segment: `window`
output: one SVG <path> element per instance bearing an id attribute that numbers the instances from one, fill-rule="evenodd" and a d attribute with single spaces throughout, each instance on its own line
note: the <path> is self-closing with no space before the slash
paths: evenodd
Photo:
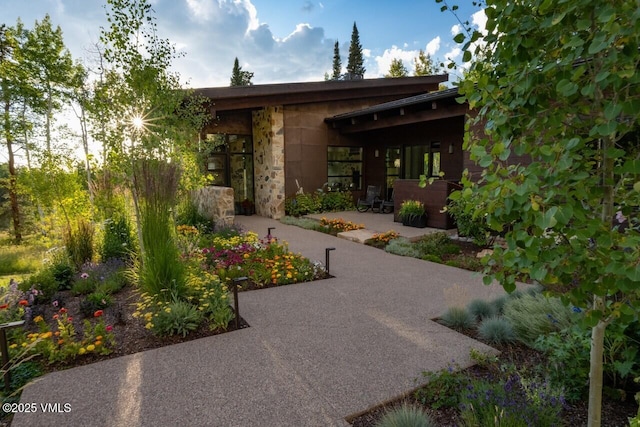
<path id="1" fill-rule="evenodd" d="M 213 180 L 212 185 L 232 187 L 234 190 L 234 197 L 236 202 L 241 202 L 245 200 L 254 200 L 253 167 L 253 150 L 252 137 L 248 135 L 222 134 L 207 134 L 205 142 L 209 157 L 207 161 L 207 171 L 213 175 Z"/>
<path id="2" fill-rule="evenodd" d="M 385 160 L 385 171 L 386 181 L 387 199 L 390 199 L 395 180 L 400 177 L 401 157 L 401 149 L 396 147 L 391 147 L 386 149 Z"/>
<path id="3" fill-rule="evenodd" d="M 328 186 L 330 191 L 349 190 L 358 190 L 362 189 L 363 155 L 363 147 L 344 147 L 328 146 Z"/>
<path id="4" fill-rule="evenodd" d="M 428 144 L 422 145 L 414 145 L 404 147 L 404 167 L 402 176 L 406 179 L 419 179 L 422 174 L 428 177 L 438 177 L 441 171 L 440 141 L 435 141 Z"/>

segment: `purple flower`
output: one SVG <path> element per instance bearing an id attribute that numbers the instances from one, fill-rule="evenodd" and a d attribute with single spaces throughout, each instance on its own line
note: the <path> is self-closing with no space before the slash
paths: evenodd
<path id="1" fill-rule="evenodd" d="M 55 299 L 52 303 L 53 306 L 57 308 L 58 306 L 58 301 L 56 300 Z"/>
<path id="2" fill-rule="evenodd" d="M 83 279 L 87 279 L 89 276 L 89 274 L 85 272 L 84 272 L 79 276 Z"/>
<path id="3" fill-rule="evenodd" d="M 572 311 L 576 313 L 580 313 L 583 311 L 578 307 L 574 307 L 576 306 L 572 307 Z"/>
<path id="4" fill-rule="evenodd" d="M 627 220 L 627 219 L 622 212 L 623 211 L 617 211 L 616 215 L 615 217 L 618 222 L 619 223 L 621 224 Z"/>

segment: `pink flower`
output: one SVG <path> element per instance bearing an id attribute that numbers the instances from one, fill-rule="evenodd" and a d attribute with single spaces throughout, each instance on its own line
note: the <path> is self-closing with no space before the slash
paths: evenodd
<path id="1" fill-rule="evenodd" d="M 72 317 L 68 317 L 67 320 L 70 324 L 71 323 L 73 319 Z"/>
<path id="2" fill-rule="evenodd" d="M 58 307 L 58 303 L 59 304 L 57 300 L 54 300 L 52 303 L 52 304 L 54 307 Z"/>
<path id="3" fill-rule="evenodd" d="M 112 332 L 113 328 L 111 325 L 107 325 L 106 327 L 106 331 L 108 332 Z"/>
<path id="4" fill-rule="evenodd" d="M 79 276 L 83 279 L 87 279 L 89 276 L 89 274 L 85 272 L 84 272 Z"/>

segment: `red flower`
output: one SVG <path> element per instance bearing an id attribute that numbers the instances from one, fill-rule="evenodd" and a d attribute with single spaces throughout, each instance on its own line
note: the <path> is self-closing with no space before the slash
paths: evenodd
<path id="1" fill-rule="evenodd" d="M 113 328 L 111 325 L 107 325 L 106 327 L 106 331 L 108 332 L 112 332 Z"/>
<path id="2" fill-rule="evenodd" d="M 63 307 L 61 308 L 60 308 L 59 312 L 62 313 L 66 313 L 67 311 L 67 309 Z"/>
<path id="3" fill-rule="evenodd" d="M 2 304 L 4 305 L 0 305 L 0 309 L 6 309 L 8 308 L 8 304 Z"/>
<path id="4" fill-rule="evenodd" d="M 94 317 L 101 317 L 103 314 L 103 310 L 98 310 L 94 313 Z"/>
<path id="5" fill-rule="evenodd" d="M 72 317 L 68 317 L 67 320 L 68 322 L 72 322 L 73 318 Z"/>
<path id="6" fill-rule="evenodd" d="M 19 303 L 19 305 L 23 306 L 27 306 L 29 304 L 28 301 L 23 299 L 24 300 L 20 300 Z"/>
<path id="7" fill-rule="evenodd" d="M 56 315 L 53 315 L 53 319 L 56 320 L 59 318 L 58 314 L 54 314 Z"/>

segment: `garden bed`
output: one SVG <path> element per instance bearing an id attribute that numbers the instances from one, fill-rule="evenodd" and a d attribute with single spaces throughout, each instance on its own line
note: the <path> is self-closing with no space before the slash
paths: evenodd
<path id="1" fill-rule="evenodd" d="M 391 401 L 381 406 L 376 407 L 358 416 L 347 420 L 354 427 L 375 427 L 377 422 L 389 411 L 405 404 L 413 405 L 422 408 L 430 417 L 437 427 L 454 427 L 463 425 L 459 412 L 456 408 L 443 407 L 435 410 L 428 404 L 422 404 L 412 392 L 407 395 Z M 536 366 L 543 366 L 547 362 L 542 354 L 522 344 L 499 345 L 492 345 L 500 351 L 498 364 L 512 364 L 519 370 L 530 369 Z M 626 401 L 619 401 L 608 398 L 603 399 L 602 416 L 602 427 L 619 427 L 628 425 L 628 419 L 636 415 L 638 406 L 630 396 Z M 587 425 L 588 406 L 586 400 L 573 403 L 567 403 L 561 414 L 561 418 L 565 426 L 583 426 Z M 476 378 L 494 378 L 495 370 L 479 365 L 475 365 L 459 373 Z M 466 332 L 470 336 L 477 339 L 471 330 Z"/>

